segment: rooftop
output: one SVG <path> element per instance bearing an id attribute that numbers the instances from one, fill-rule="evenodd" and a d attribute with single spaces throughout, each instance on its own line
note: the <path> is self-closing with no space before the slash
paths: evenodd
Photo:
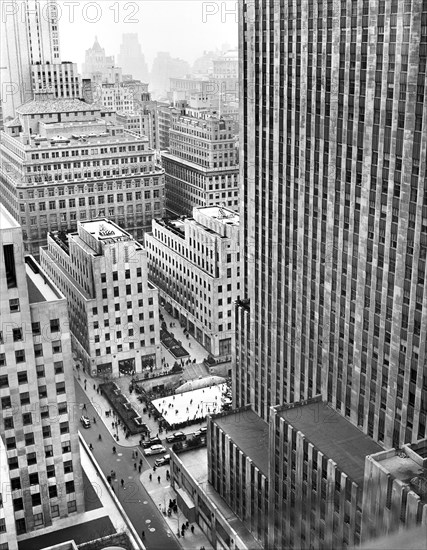
<path id="1" fill-rule="evenodd" d="M 25 256 L 25 266 L 27 278 L 27 284 L 30 304 L 39 303 L 49 301 L 56 301 L 64 298 L 54 287 L 47 277 L 45 276 L 37 262 L 30 256 Z"/>
<path id="2" fill-rule="evenodd" d="M 427 469 L 425 466 L 426 461 L 425 459 L 427 451 L 427 440 L 416 444 L 408 445 L 404 445 L 401 451 L 395 451 L 394 456 L 390 450 L 376 455 L 372 456 L 391 476 L 405 484 L 410 485 L 411 490 L 418 494 L 423 502 L 427 503 L 427 487 L 426 480 L 423 481 L 421 474 L 427 474 Z"/>
<path id="3" fill-rule="evenodd" d="M 188 473 L 198 482 L 205 493 L 211 501 L 218 509 L 231 527 L 245 543 L 250 548 L 256 550 L 260 547 L 245 526 L 215 490 L 208 482 L 208 472 L 207 449 L 204 447 L 199 449 L 189 450 L 179 453 L 178 458 L 182 463 Z"/>
<path id="4" fill-rule="evenodd" d="M 365 457 L 383 450 L 381 446 L 375 442 L 328 405 L 320 400 L 310 400 L 309 402 L 291 407 L 276 408 L 278 414 L 297 430 L 301 432 L 317 449 L 330 459 L 336 462 L 339 469 L 347 474 L 357 485 L 362 486 L 364 478 Z"/>
<path id="5" fill-rule="evenodd" d="M 18 228 L 21 226 L 20 225 L 5 208 L 4 205 L 0 204 L 0 230 L 10 229 L 14 228 Z"/>
<path id="6" fill-rule="evenodd" d="M 85 112 L 97 110 L 94 106 L 75 99 L 69 99 L 55 98 L 57 99 L 36 100 L 32 100 L 22 105 L 16 109 L 16 112 L 23 115 L 53 113 L 72 112 Z"/>
<path id="7" fill-rule="evenodd" d="M 92 221 L 84 222 L 80 222 L 79 225 L 87 232 L 94 236 L 97 240 L 101 242 L 112 239 L 114 240 L 125 237 L 127 238 L 131 238 L 129 234 L 114 223 L 107 219 L 100 219 Z"/>
<path id="8" fill-rule="evenodd" d="M 268 472 L 268 457 L 269 425 L 263 420 L 251 409 L 241 409 L 228 413 L 213 416 L 213 421 L 225 432 L 244 454 L 251 458 L 254 463 L 265 476 Z"/>
<path id="9" fill-rule="evenodd" d="M 200 213 L 204 215 L 217 220 L 225 224 L 238 226 L 240 218 L 238 213 L 232 210 L 225 207 L 215 206 L 210 206 L 208 207 L 202 207 L 197 209 Z"/>

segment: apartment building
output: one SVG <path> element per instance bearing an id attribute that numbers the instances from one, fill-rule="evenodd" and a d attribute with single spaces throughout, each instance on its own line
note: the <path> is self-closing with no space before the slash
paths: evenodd
<path id="1" fill-rule="evenodd" d="M 100 89 L 101 96 L 100 100 L 103 105 L 119 112 L 130 113 L 136 110 L 141 102 L 145 101 L 150 98 L 148 91 L 148 84 L 142 82 L 137 80 L 128 80 L 120 83 L 105 83 L 101 84 Z"/>
<path id="2" fill-rule="evenodd" d="M 197 340 L 212 356 L 224 358 L 231 355 L 234 343 L 234 327 L 232 313 L 234 301 L 239 297 L 241 283 L 239 245 L 239 216 L 232 210 L 216 207 L 193 208 L 193 218 L 153 220 L 151 233 L 145 234 L 145 246 L 147 250 L 149 275 L 150 279 L 158 288 L 166 308 Z"/>
<path id="3" fill-rule="evenodd" d="M 221 205 L 237 210 L 239 202 L 237 137 L 234 132 L 234 122 L 230 116 L 219 116 L 215 111 L 200 105 L 200 96 L 194 96 L 180 114 L 171 112 L 171 126 L 169 132 L 169 151 L 162 154 L 162 160 L 165 171 L 166 209 L 173 214 L 190 216 L 194 207 Z"/>
<path id="4" fill-rule="evenodd" d="M 0 548 L 4 548 L 6 550 L 18 550 L 18 544 L 16 530 L 16 525 L 14 519 L 14 513 L 13 502 L 9 495 L 8 486 L 8 481 L 11 477 L 8 465 L 8 459 L 5 445 L 1 436 L 0 439 L 0 478 L 2 481 L 0 488 L 0 500 L 1 504 L 0 509 Z M 6 483 L 2 482 L 6 479 Z"/>
<path id="5" fill-rule="evenodd" d="M 0 225 L 1 243 L 0 256 L 1 310 L 2 324 L 0 338 L 0 434 L 4 444 L 7 458 L 8 476 L 2 479 L 3 486 L 10 483 L 10 492 L 3 498 L 12 499 L 13 513 L 7 518 L 14 522 L 18 538 L 27 533 L 55 525 L 56 520 L 84 510 L 83 480 L 80 462 L 76 406 L 67 303 L 65 298 L 31 256 L 24 256 L 22 229 L 4 207 L 0 205 Z M 6 519 L 7 541 L 13 542 L 13 530 Z M 10 502 L 5 502 L 4 507 L 10 507 Z"/>
<path id="6" fill-rule="evenodd" d="M 78 221 L 107 216 L 133 234 L 135 238 L 141 239 L 145 230 L 150 228 L 153 217 L 162 217 L 164 213 L 164 171 L 157 163 L 153 152 L 148 145 L 148 139 L 126 130 L 115 122 L 114 113 L 101 107 L 70 99 L 53 99 L 51 94 L 39 94 L 34 100 L 18 108 L 16 119 L 6 124 L 1 136 L 0 154 L 2 161 L 0 176 L 0 185 L 3 204 L 21 224 L 26 250 L 38 256 L 39 246 L 46 244 L 47 232 L 75 230 Z"/>
<path id="7" fill-rule="evenodd" d="M 83 365 L 94 376 L 141 373 L 145 368 L 161 364 L 158 291 L 148 280 L 147 251 L 129 234 L 107 218 L 78 223 L 77 232 L 66 234 L 49 234 L 47 246 L 41 248 L 41 264 L 48 274 L 66 296 L 69 304 L 70 322 L 73 350 Z"/>

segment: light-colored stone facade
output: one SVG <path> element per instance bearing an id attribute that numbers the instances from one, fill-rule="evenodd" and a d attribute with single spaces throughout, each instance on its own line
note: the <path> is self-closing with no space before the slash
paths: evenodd
<path id="1" fill-rule="evenodd" d="M 55 518 L 64 518 L 73 513 L 84 511 L 84 495 L 78 436 L 79 409 L 76 404 L 67 301 L 31 256 L 24 256 L 22 230 L 4 208 L 0 206 L 1 238 L 0 277 L 1 293 L 0 376 L 0 434 L 5 444 L 9 471 L 10 491 L 6 498 L 12 498 L 17 536 L 55 524 Z M 2 477 L 3 486 L 8 482 Z"/>
<path id="2" fill-rule="evenodd" d="M 161 364 L 158 291 L 148 280 L 147 257 L 146 250 L 126 232 L 109 220 L 99 219 L 95 221 L 79 222 L 77 232 L 65 235 L 48 234 L 48 245 L 41 249 L 41 265 L 68 299 L 73 349 L 78 358 L 91 375 L 95 376 L 124 374 L 133 372 L 140 373 L 144 370 Z"/>
<path id="3" fill-rule="evenodd" d="M 153 151 L 149 147 L 147 138 L 126 130 L 115 122 L 115 113 L 101 110 L 97 105 L 90 105 L 77 100 L 53 99 L 47 93 L 18 108 L 18 118 L 1 133 L 0 153 L 2 162 L 0 174 L 1 201 L 22 226 L 25 246 L 37 257 L 39 247 L 45 244 L 48 231 L 64 231 L 76 229 L 78 221 L 107 216 L 132 233 L 135 238 L 142 239 L 144 231 L 150 228 L 153 217 L 162 217 L 164 213 L 164 170 L 158 165 Z"/>
<path id="4" fill-rule="evenodd" d="M 31 68 L 32 78 L 32 84 L 34 93 L 45 91 L 53 91 L 55 98 L 72 98 L 79 99 L 82 97 L 81 82 L 76 63 L 66 62 L 53 64 L 49 63 L 39 63 L 33 64 Z"/>
<path id="5" fill-rule="evenodd" d="M 234 326 L 232 314 L 235 300 L 239 298 L 241 281 L 239 246 L 239 217 L 234 211 L 216 207 L 194 208 L 192 218 L 169 220 L 153 220 L 152 231 L 145 235 L 150 280 L 158 287 L 165 306 L 211 355 L 218 358 L 230 358 L 234 344 Z"/>
<path id="6" fill-rule="evenodd" d="M 362 542 L 367 542 L 378 536 L 390 535 L 404 528 L 410 528 L 420 525 L 427 526 L 427 439 L 414 444 L 403 445 L 401 449 L 393 449 L 380 452 L 366 457 L 363 501 L 362 526 Z"/>
<path id="7" fill-rule="evenodd" d="M 208 108 L 195 106 L 190 102 L 179 112 L 171 112 L 171 126 L 169 132 L 169 151 L 162 154 L 162 160 L 165 171 L 166 203 L 167 210 L 177 215 L 191 215 L 193 207 L 216 205 L 223 205 L 236 211 L 239 204 L 239 192 L 238 179 L 239 175 L 237 143 L 233 118 L 229 116 L 222 116 Z M 193 99 L 198 102 L 199 95 Z"/>

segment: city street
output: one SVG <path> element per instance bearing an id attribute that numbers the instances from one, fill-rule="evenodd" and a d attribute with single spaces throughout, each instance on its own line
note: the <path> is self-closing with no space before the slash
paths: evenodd
<path id="1" fill-rule="evenodd" d="M 109 476 L 112 469 L 116 472 L 116 478 L 112 485 L 120 503 L 140 536 L 143 529 L 145 533 L 144 543 L 148 549 L 169 550 L 179 550 L 180 546 L 164 519 L 158 508 L 158 503 L 154 503 L 146 490 L 141 484 L 138 469 L 139 460 L 142 459 L 142 471 L 149 470 L 157 457 L 150 457 L 149 461 L 143 456 L 140 448 L 123 447 L 115 441 L 92 405 L 76 380 L 75 387 L 77 403 L 87 404 L 85 413 L 91 420 L 94 416 L 98 421 L 86 430 L 80 424 L 79 428 L 87 444 L 92 444 L 94 448 L 93 452 L 94 456 L 105 476 Z M 133 468 L 135 461 L 131 459 L 133 450 L 138 450 L 137 469 Z M 113 454 L 112 449 L 114 445 L 118 453 Z M 103 440 L 97 439 L 100 433 Z M 125 481 L 122 488 L 121 480 Z"/>

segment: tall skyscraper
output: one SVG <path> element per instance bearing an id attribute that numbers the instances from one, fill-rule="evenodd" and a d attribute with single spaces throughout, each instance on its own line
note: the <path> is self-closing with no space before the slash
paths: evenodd
<path id="1" fill-rule="evenodd" d="M 67 304 L 66 299 L 52 283 L 31 256 L 24 256 L 22 228 L 0 204 L 0 285 L 1 307 L 0 356 L 0 435 L 6 449 L 2 449 L 2 492 L 9 482 L 8 494 L 2 493 L 8 508 L 12 499 L 13 513 L 6 520 L 7 540 L 14 541 L 14 526 L 18 535 L 55 524 L 56 518 L 64 518 L 73 513 L 84 511 L 83 482 L 80 460 L 76 408 Z M 8 462 L 3 462 L 6 453 Z"/>
<path id="2" fill-rule="evenodd" d="M 236 406 L 251 403 L 262 418 L 267 419 L 272 405 L 298 401 L 320 394 L 334 409 L 386 448 L 425 437 L 427 401 L 426 348 L 427 322 L 427 184 L 426 173 L 427 123 L 426 69 L 427 55 L 427 0 L 283 1 L 242 1 L 240 14 L 241 136 L 241 213 L 244 272 L 243 302 L 237 307 L 237 341 L 234 398 Z"/>
<path id="3" fill-rule="evenodd" d="M 2 5 L 1 14 L 1 31 L 2 36 L 1 59 L 2 95 L 4 119 L 14 116 L 16 108 L 32 98 L 33 92 L 32 74 L 31 70 L 33 64 L 55 64 L 60 62 L 60 51 L 58 25 L 59 12 L 57 7 L 56 0 L 22 0 L 18 2 L 6 2 Z"/>
<path id="4" fill-rule="evenodd" d="M 118 64 L 122 69 L 125 74 L 131 74 L 134 79 L 138 79 L 144 82 L 148 82 L 149 76 L 148 68 L 139 42 L 137 33 L 124 33 L 122 36 L 122 43 L 120 47 L 120 52 L 118 56 Z"/>

